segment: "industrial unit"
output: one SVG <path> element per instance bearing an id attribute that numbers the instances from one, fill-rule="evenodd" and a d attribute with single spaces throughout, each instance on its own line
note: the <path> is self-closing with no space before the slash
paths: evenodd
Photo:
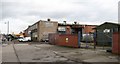
<path id="1" fill-rule="evenodd" d="M 113 41 L 112 37 L 114 32 L 119 32 L 120 28 L 120 26 L 119 28 L 120 24 L 114 23 L 106 22 L 96 27 L 96 39 L 97 45 L 104 46 L 112 46 L 112 39 Z"/>
<path id="2" fill-rule="evenodd" d="M 48 21 L 41 20 L 37 22 L 32 25 L 28 26 L 28 27 L 25 31 L 24 29 L 25 36 L 30 37 L 31 37 L 32 41 L 41 41 L 47 39 L 48 39 L 48 34 L 52 33 L 61 34 L 76 34 L 80 33 L 80 39 L 82 39 L 83 34 L 87 34 L 93 32 L 94 32 L 93 29 L 94 27 L 95 29 L 96 25 L 89 25 L 77 24 L 75 21 L 74 24 L 67 24 L 65 20 L 64 23 L 59 23 L 56 21 L 52 21 L 49 19 L 46 20 Z"/>
<path id="3" fill-rule="evenodd" d="M 26 36 L 30 36 L 32 39 L 32 41 L 40 41 L 44 39 L 48 39 L 48 34 L 51 33 L 56 33 L 57 32 L 58 22 L 56 21 L 51 21 L 49 18 L 47 21 L 41 20 L 30 26 L 24 31 L 26 35 Z"/>

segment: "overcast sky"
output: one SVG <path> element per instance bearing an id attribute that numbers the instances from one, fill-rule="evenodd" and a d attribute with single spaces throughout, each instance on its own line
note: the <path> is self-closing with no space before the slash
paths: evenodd
<path id="1" fill-rule="evenodd" d="M 64 20 L 68 22 L 66 23 L 74 23 L 72 22 L 76 21 L 81 24 L 89 24 L 98 25 L 105 22 L 106 21 L 117 22 L 118 18 L 118 1 L 120 0 L 0 0 L 0 29 L 1 33 L 7 33 L 7 24 L 4 23 L 8 21 L 10 22 L 10 33 L 14 32 L 16 33 L 20 33 L 18 32 L 22 31 L 28 27 L 28 25 L 31 25 L 36 22 L 40 20 L 46 20 L 48 18 L 55 21 L 63 22 Z"/>

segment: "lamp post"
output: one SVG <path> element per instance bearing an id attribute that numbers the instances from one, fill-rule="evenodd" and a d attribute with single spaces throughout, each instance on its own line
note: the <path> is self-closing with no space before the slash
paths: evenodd
<path id="1" fill-rule="evenodd" d="M 8 23 L 8 27 L 7 34 L 9 34 L 9 20 Z"/>
<path id="2" fill-rule="evenodd" d="M 7 35 L 9 35 L 9 21 L 4 23 L 7 24 Z M 8 42 L 9 41 L 10 37 L 7 37 Z M 8 43 L 8 44 L 9 44 L 10 43 Z"/>
<path id="3" fill-rule="evenodd" d="M 7 24 L 7 34 L 9 34 L 9 21 L 4 23 Z"/>

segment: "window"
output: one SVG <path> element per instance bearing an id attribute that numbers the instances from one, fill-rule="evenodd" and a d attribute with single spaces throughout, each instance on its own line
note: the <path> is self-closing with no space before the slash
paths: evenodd
<path id="1" fill-rule="evenodd" d="M 109 33 L 110 31 L 110 29 L 104 29 L 103 32 L 105 33 Z"/>
<path id="2" fill-rule="evenodd" d="M 64 27 L 58 27 L 58 31 L 66 31 L 66 28 Z"/>

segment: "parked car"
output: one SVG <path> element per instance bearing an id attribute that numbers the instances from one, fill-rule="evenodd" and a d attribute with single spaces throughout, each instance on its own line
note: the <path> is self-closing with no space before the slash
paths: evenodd
<path id="1" fill-rule="evenodd" d="M 20 42 L 26 42 L 31 41 L 31 37 L 22 37 L 17 40 Z"/>

